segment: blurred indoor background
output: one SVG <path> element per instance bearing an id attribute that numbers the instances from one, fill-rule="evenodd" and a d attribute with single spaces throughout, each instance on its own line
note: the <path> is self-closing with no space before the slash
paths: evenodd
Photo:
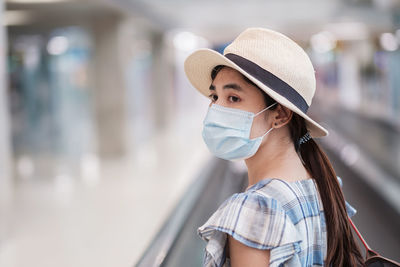
<path id="1" fill-rule="evenodd" d="M 396 0 L 258 0 L 241 1 L 123 0 L 0 0 L 0 166 L 0 267 L 41 266 L 201 266 L 204 243 L 196 234 L 196 230 L 227 195 L 241 190 L 245 180 L 243 166 L 218 160 L 210 156 L 201 138 L 202 121 L 209 102 L 191 87 L 183 72 L 183 61 L 190 52 L 202 46 L 222 51 L 244 28 L 256 26 L 281 31 L 303 46 L 312 59 L 317 75 L 317 93 L 310 114 L 329 129 L 330 136 L 321 141 L 343 181 L 346 199 L 359 211 L 354 220 L 371 246 L 384 255 L 400 261 L 400 2 Z"/>

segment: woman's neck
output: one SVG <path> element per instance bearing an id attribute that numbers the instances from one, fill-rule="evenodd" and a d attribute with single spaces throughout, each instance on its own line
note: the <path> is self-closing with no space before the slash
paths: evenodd
<path id="1" fill-rule="evenodd" d="M 307 179 L 311 177 L 303 165 L 291 142 L 286 139 L 280 138 L 277 136 L 272 137 L 272 134 L 266 142 L 262 144 L 256 154 L 252 157 L 246 160 L 248 171 L 249 186 L 250 186 L 266 178 L 278 178 L 289 182 Z"/>

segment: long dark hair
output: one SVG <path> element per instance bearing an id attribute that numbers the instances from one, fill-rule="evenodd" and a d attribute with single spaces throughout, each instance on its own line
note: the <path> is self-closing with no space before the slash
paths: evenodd
<path id="1" fill-rule="evenodd" d="M 306 123 L 304 118 L 294 113 L 288 125 L 292 141 L 296 151 L 302 158 L 304 166 L 316 182 L 323 206 L 327 229 L 327 255 L 325 261 L 325 266 L 352 266 L 364 266 L 362 255 L 351 231 L 351 227 L 347 218 L 347 214 L 344 197 L 335 172 L 327 156 L 316 142 L 312 139 L 305 143 L 299 145 L 299 139 L 307 133 Z M 259 90 L 263 93 L 266 106 L 277 102 L 259 88 Z M 214 80 L 219 71 L 226 66 L 220 65 L 213 69 L 210 77 Z M 251 80 L 244 76 L 243 77 L 247 82 L 257 87 Z M 274 110 L 277 106 L 276 105 L 270 109 Z"/>

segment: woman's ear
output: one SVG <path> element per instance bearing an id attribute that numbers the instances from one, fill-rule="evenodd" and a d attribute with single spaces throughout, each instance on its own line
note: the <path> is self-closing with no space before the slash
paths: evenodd
<path id="1" fill-rule="evenodd" d="M 275 128 L 279 128 L 289 123 L 293 115 L 293 111 L 292 111 L 289 109 L 280 104 L 279 103 L 274 111 L 273 124 L 274 129 Z"/>

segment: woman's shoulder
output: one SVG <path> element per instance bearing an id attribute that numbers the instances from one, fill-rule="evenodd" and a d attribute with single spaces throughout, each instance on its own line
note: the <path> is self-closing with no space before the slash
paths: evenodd
<path id="1" fill-rule="evenodd" d="M 313 178 L 290 182 L 275 178 L 271 178 L 260 181 L 247 189 L 248 192 L 255 193 L 264 197 L 267 198 L 276 200 L 289 216 L 293 223 L 297 224 L 298 221 L 303 219 L 306 217 L 311 217 L 316 216 L 323 212 L 323 205 L 319 193 L 317 183 Z M 357 211 L 346 201 L 345 203 L 348 215 L 351 217 L 355 215 Z M 340 187 L 342 187 L 343 183 L 341 178 L 337 176 Z"/>
<path id="2" fill-rule="evenodd" d="M 285 210 L 288 204 L 295 202 L 307 202 L 318 201 L 318 192 L 316 182 L 312 179 L 307 179 L 294 181 L 290 182 L 280 179 L 274 178 L 262 180 L 253 185 L 246 190 L 246 192 L 257 194 L 265 198 L 269 199 L 273 199 L 280 203 L 280 204 Z"/>
<path id="3" fill-rule="evenodd" d="M 284 242 L 289 242 L 286 238 L 291 235 L 295 238 L 295 227 L 287 215 L 283 205 L 280 200 L 273 196 L 268 194 L 268 190 L 264 189 L 269 186 L 257 188 L 250 188 L 244 192 L 234 194 L 223 202 L 217 210 L 212 215 L 205 224 L 198 229 L 198 233 L 204 240 L 208 241 L 215 231 L 220 231 L 231 235 L 236 239 L 251 247 L 262 249 L 269 249 L 278 246 Z M 290 242 L 295 242 L 291 237 Z"/>
<path id="4" fill-rule="evenodd" d="M 226 222 L 230 219 L 236 220 L 238 216 L 245 215 L 248 217 L 262 217 L 262 219 L 269 215 L 283 215 L 287 212 L 288 205 L 294 201 L 309 201 L 314 198 L 317 198 L 317 191 L 315 183 L 312 179 L 295 181 L 296 182 L 289 182 L 279 179 L 273 178 L 271 179 L 265 179 L 249 187 L 246 191 L 233 194 L 223 202 L 211 217 L 212 219 L 217 220 L 222 217 Z"/>
<path id="5" fill-rule="evenodd" d="M 212 215 L 205 224 L 198 228 L 198 234 L 208 243 L 206 247 L 205 262 L 211 262 L 216 263 L 215 266 L 220 266 L 219 264 L 224 257 L 224 252 L 226 241 L 226 235 L 228 234 L 240 242 L 250 247 L 260 249 L 274 250 L 271 256 L 276 264 L 288 259 L 300 251 L 301 236 L 287 214 L 281 202 L 272 196 L 266 194 L 265 186 L 255 189 L 254 187 L 241 193 L 234 194 L 223 202 L 217 210 Z"/>

